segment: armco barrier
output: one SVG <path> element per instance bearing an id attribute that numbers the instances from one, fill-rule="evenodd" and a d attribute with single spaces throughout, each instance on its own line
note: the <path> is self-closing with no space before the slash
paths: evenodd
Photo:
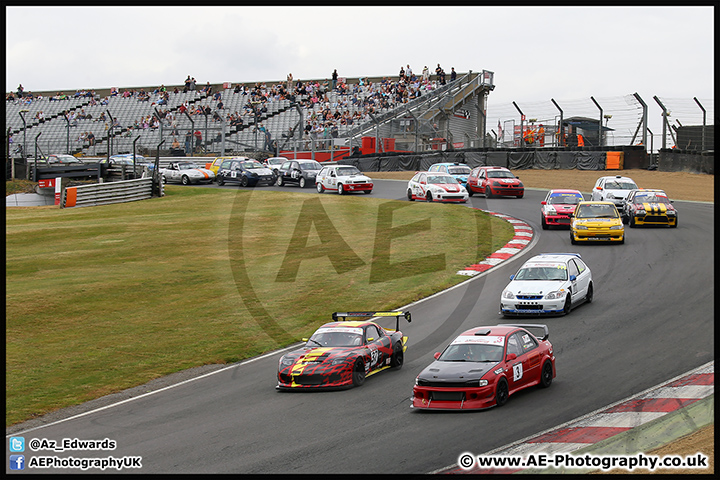
<path id="1" fill-rule="evenodd" d="M 153 182 L 151 177 L 131 180 L 95 184 L 64 188 L 62 197 L 61 208 L 107 205 L 110 204 L 127 202 L 148 199 L 153 196 Z M 160 185 L 160 195 L 163 196 L 162 183 Z"/>

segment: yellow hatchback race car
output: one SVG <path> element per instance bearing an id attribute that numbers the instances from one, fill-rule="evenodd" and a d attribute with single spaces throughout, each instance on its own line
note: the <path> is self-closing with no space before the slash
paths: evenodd
<path id="1" fill-rule="evenodd" d="M 570 239 L 572 244 L 576 244 L 580 242 L 603 241 L 623 244 L 625 240 L 624 231 L 624 226 L 620 215 L 614 203 L 605 201 L 583 201 L 578 203 L 574 212 L 571 217 L 570 232 Z"/>

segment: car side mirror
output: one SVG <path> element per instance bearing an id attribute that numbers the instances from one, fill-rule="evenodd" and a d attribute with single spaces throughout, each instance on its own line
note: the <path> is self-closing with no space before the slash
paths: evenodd
<path id="1" fill-rule="evenodd" d="M 517 358 L 517 355 L 513 353 L 507 354 L 506 361 L 511 361 Z"/>
<path id="2" fill-rule="evenodd" d="M 367 337 L 367 342 L 371 342 L 375 340 L 374 337 L 369 337 L 368 339 Z"/>
<path id="3" fill-rule="evenodd" d="M 438 359 L 441 354 L 441 352 L 437 352 L 433 355 L 435 359 Z"/>
<path id="4" fill-rule="evenodd" d="M 541 201 L 541 205 L 546 205 L 547 204 L 546 201 Z"/>
<path id="5" fill-rule="evenodd" d="M 427 183 L 424 181 L 420 181 L 422 182 L 418 182 L 423 185 Z"/>
<path id="6" fill-rule="evenodd" d="M 510 280 L 513 280 L 515 276 L 514 274 L 510 276 Z"/>
<path id="7" fill-rule="evenodd" d="M 570 275 L 570 280 L 571 282 L 576 280 L 577 276 L 576 278 L 576 275 Z"/>

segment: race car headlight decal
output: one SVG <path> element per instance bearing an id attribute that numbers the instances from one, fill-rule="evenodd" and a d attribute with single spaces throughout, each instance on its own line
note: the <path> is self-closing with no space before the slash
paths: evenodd
<path id="1" fill-rule="evenodd" d="M 291 366 L 294 362 L 294 360 L 292 358 L 282 357 L 280 361 L 281 366 Z"/>
<path id="2" fill-rule="evenodd" d="M 666 213 L 668 213 L 666 214 L 670 216 L 674 216 L 676 215 L 676 211 L 674 210 L 668 209 Z"/>
<path id="3" fill-rule="evenodd" d="M 331 361 L 331 365 L 336 365 L 341 364 L 346 362 L 347 358 L 346 357 L 342 357 L 340 358 L 335 358 Z"/>
<path id="4" fill-rule="evenodd" d="M 565 290 L 561 290 L 557 291 L 551 292 L 545 295 L 545 298 L 550 300 L 551 299 L 557 299 L 562 298 L 564 291 Z"/>
<path id="5" fill-rule="evenodd" d="M 508 290 L 504 290 L 506 291 L 503 291 L 502 297 L 506 299 L 514 299 L 515 297 L 512 291 Z"/>
<path id="6" fill-rule="evenodd" d="M 619 230 L 623 229 L 623 226 L 621 225 L 615 225 L 610 227 L 610 230 Z"/>
<path id="7" fill-rule="evenodd" d="M 646 211 L 644 209 L 640 208 L 638 209 L 637 209 L 635 213 L 639 215 L 645 215 L 646 213 Z"/>
<path id="8" fill-rule="evenodd" d="M 555 208 L 551 206 L 548 206 L 546 209 L 546 214 L 551 215 L 556 215 L 557 212 Z"/>
<path id="9" fill-rule="evenodd" d="M 587 230 L 588 228 L 587 226 L 583 225 L 576 225 L 575 228 L 579 230 Z"/>

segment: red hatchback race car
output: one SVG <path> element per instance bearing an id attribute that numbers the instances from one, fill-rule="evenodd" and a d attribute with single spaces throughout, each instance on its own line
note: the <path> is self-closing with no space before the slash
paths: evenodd
<path id="1" fill-rule="evenodd" d="M 399 329 L 399 321 L 402 316 L 410 323 L 411 319 L 410 312 L 392 311 L 388 312 L 337 312 L 332 314 L 333 322 L 322 325 L 306 342 L 305 346 L 284 355 L 279 362 L 276 389 L 281 390 L 324 389 L 339 389 L 362 385 L 366 377 L 390 368 L 400 369 L 403 365 L 407 339 Z M 365 317 L 392 317 L 396 317 L 396 330 L 386 329 L 371 320 L 355 321 L 347 321 L 348 318 Z"/>
<path id="2" fill-rule="evenodd" d="M 422 410 L 476 410 L 505 405 L 510 395 L 522 389 L 537 385 L 544 388 L 549 387 L 556 375 L 554 349 L 548 340 L 549 334 L 547 325 L 503 324 L 504 325 L 478 327 L 465 331 L 448 345 L 442 353 L 436 353 L 434 362 L 427 367 L 417 376 L 411 399 L 411 408 Z M 537 337 L 528 330 L 541 330 L 541 336 Z"/>
<path id="3" fill-rule="evenodd" d="M 484 194 L 486 198 L 490 198 L 494 196 L 514 196 L 518 198 L 522 198 L 524 194 L 524 184 L 511 171 L 504 167 L 496 166 L 481 166 L 473 169 L 467 180 L 467 189 L 470 196 L 476 193 Z"/>
<path id="4" fill-rule="evenodd" d="M 579 202 L 584 200 L 582 193 L 576 190 L 558 189 L 549 191 L 545 198 L 541 203 L 541 224 L 543 229 L 548 229 L 549 226 L 570 226 L 570 216 L 574 211 L 576 206 Z"/>

